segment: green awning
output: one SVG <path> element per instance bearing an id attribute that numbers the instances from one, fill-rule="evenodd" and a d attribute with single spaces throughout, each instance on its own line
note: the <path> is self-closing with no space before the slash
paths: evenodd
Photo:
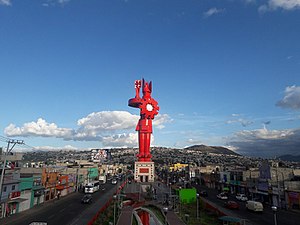
<path id="1" fill-rule="evenodd" d="M 225 191 L 229 191 L 229 188 L 228 187 L 224 187 L 223 190 Z"/>

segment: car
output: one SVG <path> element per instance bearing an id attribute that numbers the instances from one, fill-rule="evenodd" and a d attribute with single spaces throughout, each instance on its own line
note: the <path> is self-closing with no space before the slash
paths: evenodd
<path id="1" fill-rule="evenodd" d="M 239 204 L 237 202 L 233 201 L 228 201 L 224 203 L 224 206 L 229 209 L 239 209 Z"/>
<path id="2" fill-rule="evenodd" d="M 111 181 L 112 184 L 117 184 L 117 180 L 116 179 L 112 179 L 112 183 Z"/>
<path id="3" fill-rule="evenodd" d="M 263 210 L 264 208 L 262 203 L 261 202 L 251 201 L 247 201 L 246 204 L 246 208 L 249 210 L 257 212 L 263 212 Z"/>
<path id="4" fill-rule="evenodd" d="M 92 195 L 88 194 L 85 194 L 81 200 L 81 203 L 86 204 L 88 204 L 92 202 Z"/>
<path id="5" fill-rule="evenodd" d="M 205 191 L 201 191 L 197 194 L 199 194 L 199 196 L 206 197 L 208 196 L 208 193 Z"/>
<path id="6" fill-rule="evenodd" d="M 223 192 L 219 194 L 218 193 L 217 198 L 224 200 L 227 200 L 228 198 L 228 196 Z"/>
<path id="7" fill-rule="evenodd" d="M 237 194 L 236 197 L 237 200 L 244 201 L 248 201 L 248 199 L 246 195 L 244 194 Z"/>

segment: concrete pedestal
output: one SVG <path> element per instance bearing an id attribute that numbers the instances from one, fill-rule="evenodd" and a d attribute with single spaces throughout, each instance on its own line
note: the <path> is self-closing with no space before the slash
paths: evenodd
<path id="1" fill-rule="evenodd" d="M 154 182 L 154 162 L 135 162 L 134 177 L 135 181 L 138 182 L 143 183 Z"/>

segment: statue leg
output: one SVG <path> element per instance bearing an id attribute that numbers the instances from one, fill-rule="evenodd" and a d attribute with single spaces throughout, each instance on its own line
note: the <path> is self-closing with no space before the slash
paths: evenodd
<path id="1" fill-rule="evenodd" d="M 145 134 L 141 132 L 139 132 L 139 161 L 144 161 L 143 158 L 144 158 L 145 144 Z"/>
<path id="2" fill-rule="evenodd" d="M 144 148 L 145 148 L 144 152 L 146 159 L 146 161 L 150 161 L 151 157 L 150 150 L 151 134 L 152 133 L 146 133 L 145 136 L 146 136 L 145 139 L 145 144 Z"/>

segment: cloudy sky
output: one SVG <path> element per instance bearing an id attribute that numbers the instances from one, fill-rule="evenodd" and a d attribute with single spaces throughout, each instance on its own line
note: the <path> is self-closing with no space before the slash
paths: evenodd
<path id="1" fill-rule="evenodd" d="M 135 130 L 140 110 L 128 107 L 128 99 L 135 96 L 134 81 L 143 77 L 153 83 L 153 97 L 158 101 L 160 108 L 159 115 L 155 118 L 152 145 L 179 148 L 197 144 L 225 146 L 243 154 L 270 157 L 285 154 L 300 154 L 300 0 L 93 0 L 38 0 L 32 1 L 0 0 L 0 73 L 1 77 L 0 146 L 6 146 L 4 137 L 23 140 L 35 149 L 81 149 L 137 146 L 137 135 Z"/>

